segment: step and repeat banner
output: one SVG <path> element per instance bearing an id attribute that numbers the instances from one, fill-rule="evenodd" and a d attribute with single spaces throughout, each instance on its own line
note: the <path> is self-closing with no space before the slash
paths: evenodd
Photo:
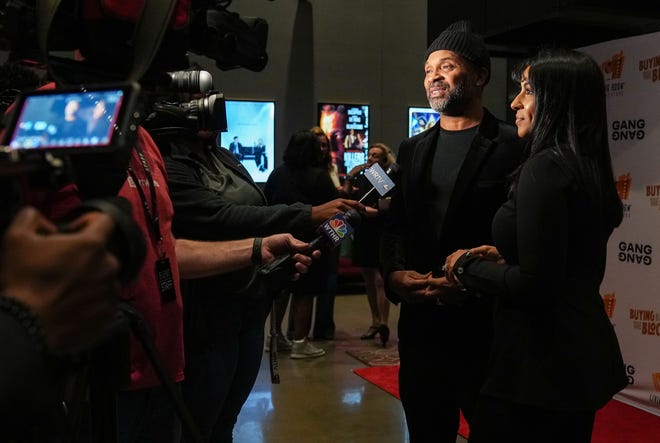
<path id="1" fill-rule="evenodd" d="M 600 65 L 605 78 L 608 111 L 609 139 L 618 191 L 624 205 L 624 219 L 620 227 L 615 230 L 608 246 L 608 260 L 606 273 L 601 289 L 607 312 L 615 328 L 622 349 L 629 385 L 616 396 L 618 400 L 660 416 L 660 32 L 598 44 L 580 49 L 593 57 Z"/>

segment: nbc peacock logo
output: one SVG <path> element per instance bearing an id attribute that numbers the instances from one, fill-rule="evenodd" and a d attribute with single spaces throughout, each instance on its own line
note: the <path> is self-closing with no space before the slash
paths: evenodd
<path id="1" fill-rule="evenodd" d="M 334 219 L 329 222 L 332 228 L 340 238 L 344 238 L 346 235 L 348 231 L 346 224 L 343 220 L 338 219 Z"/>

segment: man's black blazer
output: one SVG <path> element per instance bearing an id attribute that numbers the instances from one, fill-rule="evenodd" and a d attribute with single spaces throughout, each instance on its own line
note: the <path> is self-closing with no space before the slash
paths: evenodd
<path id="1" fill-rule="evenodd" d="M 463 249 L 492 243 L 491 224 L 494 214 L 506 200 L 510 175 L 518 166 L 522 160 L 523 143 L 518 137 L 514 126 L 498 120 L 485 109 L 484 116 L 459 172 L 447 209 L 439 238 L 434 238 L 436 229 L 428 209 L 428 197 L 424 192 L 430 179 L 431 167 L 440 129 L 439 123 L 432 128 L 402 142 L 397 157 L 397 162 L 400 166 L 400 178 L 392 196 L 391 209 L 381 241 L 381 264 L 386 282 L 388 273 L 398 270 L 415 270 L 421 273 L 440 270 L 447 255 L 458 249 Z M 388 298 L 396 304 L 401 300 L 388 289 Z"/>

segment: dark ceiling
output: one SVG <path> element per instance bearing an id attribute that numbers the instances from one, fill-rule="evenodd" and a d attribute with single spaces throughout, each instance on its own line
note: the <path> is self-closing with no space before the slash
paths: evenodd
<path id="1" fill-rule="evenodd" d="M 660 31 L 660 4 L 655 0 L 545 0 L 513 0 L 509 1 L 467 0 L 452 3 L 428 0 L 428 41 L 432 41 L 448 24 L 460 19 L 469 18 L 476 31 L 483 35 L 492 55 L 506 57 L 523 57 L 534 52 L 539 48 L 558 46 L 575 48 L 611 40 Z"/>

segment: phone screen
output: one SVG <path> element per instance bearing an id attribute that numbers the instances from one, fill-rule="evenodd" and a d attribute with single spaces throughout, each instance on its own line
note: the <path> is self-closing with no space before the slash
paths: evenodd
<path id="1" fill-rule="evenodd" d="M 109 89 L 109 90 L 53 92 L 47 94 L 27 95 L 22 102 L 16 122 L 8 144 L 11 149 L 21 150 L 28 149 L 61 149 L 83 147 L 103 147 L 111 145 L 122 103 L 125 97 L 125 91 L 121 89 Z"/>

